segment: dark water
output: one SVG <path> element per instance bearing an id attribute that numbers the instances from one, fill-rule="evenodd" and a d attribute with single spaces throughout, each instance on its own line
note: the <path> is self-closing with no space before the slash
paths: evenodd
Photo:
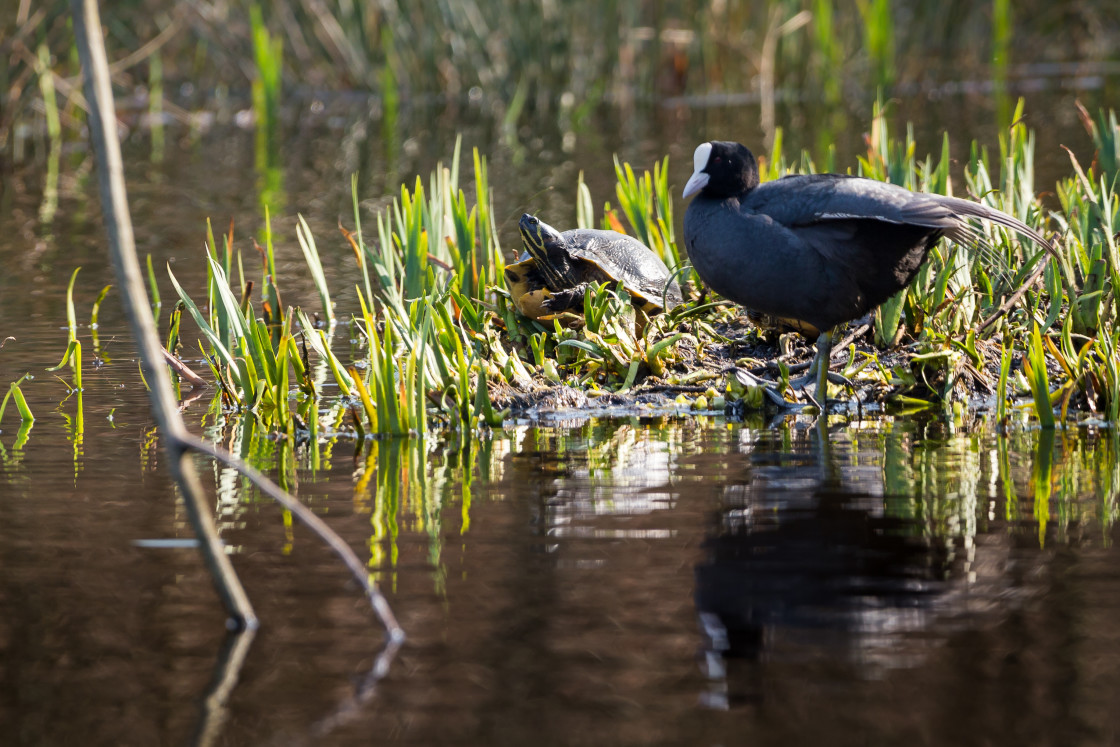
<path id="1" fill-rule="evenodd" d="M 516 426 L 469 445 L 446 441 L 326 445 L 317 460 L 298 453 L 294 490 L 369 560 L 410 637 L 376 692 L 362 704 L 353 703 L 382 640 L 373 616 L 332 557 L 314 539 L 223 471 L 213 472 L 219 523 L 263 623 L 230 702 L 219 744 L 300 743 L 326 734 L 331 742 L 634 744 L 818 743 L 1109 744 L 1120 725 L 1114 705 L 1120 695 L 1117 441 L 1112 434 L 1023 432 L 1007 437 L 942 422 L 882 419 L 857 422 L 728 423 L 719 418 L 648 418 Z M 43 417 L 21 455 L 7 447 L 3 469 L 2 568 L 3 722 L 16 743 L 180 743 L 194 733 L 222 639 L 221 609 L 195 550 L 137 547 L 137 539 L 190 537 L 142 422 L 111 424 L 90 412 L 77 458 L 59 417 Z M 271 441 L 249 447 L 267 464 Z M 236 436 L 210 431 L 236 449 Z"/>
<path id="2" fill-rule="evenodd" d="M 480 440 L 449 435 L 425 441 L 325 442 L 293 454 L 258 433 L 217 421 L 207 394 L 184 409 L 189 425 L 278 475 L 369 562 L 409 636 L 382 682 L 364 687 L 383 641 L 377 622 L 337 562 L 312 537 L 225 469 L 201 463 L 225 541 L 263 623 L 225 710 L 202 709 L 224 641 L 223 612 L 195 549 L 144 543 L 192 536 L 167 480 L 114 293 L 102 309 L 98 360 L 85 327 L 85 392 L 66 398 L 67 384 L 46 371 L 65 350 L 65 284 L 79 264 L 78 319 L 112 276 L 105 263 L 92 168 L 82 148 L 65 147 L 52 185 L 45 150 L 4 177 L 0 200 L 0 339 L 0 387 L 31 371 L 23 388 L 38 419 L 22 436 L 10 408 L 0 429 L 0 741 L 14 744 L 180 744 L 207 728 L 217 744 L 528 744 L 1109 744 L 1120 741 L 1120 551 L 1116 550 L 1120 443 L 1112 431 L 1000 433 L 968 417 L 731 423 L 717 417 L 589 418 L 518 423 Z M 673 183 L 683 183 L 695 142 L 720 135 L 758 142 L 757 108 L 689 105 L 609 112 L 573 138 L 547 122 L 508 137 L 495 122 L 470 109 L 411 111 L 388 138 L 358 102 L 330 101 L 325 110 L 292 112 L 279 169 L 267 174 L 254 165 L 252 132 L 221 126 L 196 138 L 171 130 L 163 162 L 151 162 L 143 133 L 125 143 L 139 248 L 198 290 L 206 217 L 224 231 L 231 216 L 248 263 L 265 186 L 271 184 L 286 301 L 312 303 L 312 287 L 293 239 L 296 212 L 309 216 L 343 310 L 353 269 L 334 226 L 350 216 L 348 174 L 357 169 L 367 207 L 384 206 L 400 184 L 451 156 L 455 132 L 490 156 L 495 209 L 512 252 L 513 222 L 525 209 L 572 221 L 576 177 L 582 169 L 598 204 L 613 197 L 612 152 L 642 168 L 670 153 Z M 1041 186 L 1067 172 L 1059 142 L 1090 155 L 1071 104 L 1078 93 L 1094 108 L 1103 90 L 1056 83 L 1030 95 Z M 918 119 L 919 150 L 937 150 L 945 126 L 962 152 L 972 136 L 995 145 L 991 102 L 963 94 L 931 101 L 924 96 L 898 100 L 900 119 Z M 808 104 L 779 107 L 788 148 L 816 147 L 822 131 Z M 870 105 L 830 134 L 845 165 L 860 151 Z"/>

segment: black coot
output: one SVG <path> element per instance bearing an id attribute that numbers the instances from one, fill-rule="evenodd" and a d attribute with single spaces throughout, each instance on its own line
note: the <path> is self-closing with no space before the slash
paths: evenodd
<path id="1" fill-rule="evenodd" d="M 816 372 L 818 396 L 823 397 L 832 342 L 831 331 L 836 325 L 860 317 L 908 285 L 941 236 L 973 246 L 979 237 L 967 218 L 979 218 L 999 223 L 1054 251 L 1039 233 L 1007 214 L 961 199 L 922 193 L 870 179 L 833 174 L 795 175 L 760 184 L 755 157 L 739 143 L 715 141 L 698 145 L 694 155 L 694 172 L 684 188 L 684 197 L 697 194 L 684 215 L 684 235 L 689 258 L 701 278 L 716 292 L 754 311 L 809 323 L 821 331 L 811 373 Z"/>

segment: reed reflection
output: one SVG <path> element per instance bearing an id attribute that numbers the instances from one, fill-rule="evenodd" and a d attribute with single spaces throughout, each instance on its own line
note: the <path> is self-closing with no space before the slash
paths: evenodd
<path id="1" fill-rule="evenodd" d="M 883 421 L 844 424 L 843 429 L 811 428 L 794 420 L 772 431 L 741 430 L 738 448 L 729 450 L 729 464 L 741 463 L 741 476 L 722 490 L 719 513 L 705 544 L 706 558 L 696 567 L 696 604 L 703 641 L 703 670 L 712 683 L 702 700 L 711 707 L 726 708 L 761 696 L 758 677 L 767 662 L 817 654 L 836 656 L 867 676 L 886 669 L 917 666 L 938 643 L 962 628 L 995 623 L 1043 591 L 1030 569 L 1045 565 L 1045 546 L 1093 539 L 1107 544 L 1116 516 L 1116 437 L 1088 433 L 1018 432 L 1003 436 L 980 426 L 959 433 L 951 422 Z"/>

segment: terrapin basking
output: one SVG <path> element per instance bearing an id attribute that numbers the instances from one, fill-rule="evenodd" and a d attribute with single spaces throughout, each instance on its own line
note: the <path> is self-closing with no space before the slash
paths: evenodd
<path id="1" fill-rule="evenodd" d="M 665 264 L 645 245 L 633 238 L 613 231 L 582 229 L 559 232 L 530 214 L 524 214 L 518 224 L 526 250 L 518 262 L 505 268 L 506 280 L 516 307 L 523 315 L 537 319 L 547 318 L 580 305 L 588 283 L 621 283 L 630 295 L 635 306 L 651 316 L 682 303 L 681 291 Z"/>

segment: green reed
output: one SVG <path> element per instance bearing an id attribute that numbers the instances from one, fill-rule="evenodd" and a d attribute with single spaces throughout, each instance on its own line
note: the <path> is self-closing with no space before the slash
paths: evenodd
<path id="1" fill-rule="evenodd" d="M 895 22 L 893 18 L 890 0 L 856 0 L 856 4 L 862 24 L 864 46 L 870 59 L 874 83 L 879 86 L 887 86 L 894 82 L 895 76 Z"/>
<path id="2" fill-rule="evenodd" d="M 1045 428 L 1053 428 L 1055 424 L 1048 376 L 1046 367 L 1047 363 L 1047 357 L 1039 330 L 1035 324 L 1030 337 L 1027 353 L 1023 360 L 1023 369 L 1029 384 L 1034 400 L 1035 409 L 1041 425 Z"/>
<path id="3" fill-rule="evenodd" d="M 77 267 L 73 272 L 67 287 L 66 300 L 68 342 L 62 358 L 58 365 L 47 369 L 51 372 L 57 371 L 68 365 L 73 372 L 73 385 L 70 391 L 82 392 L 82 346 L 78 337 L 76 315 L 74 300 L 74 291 L 77 277 L 81 268 Z"/>
<path id="4" fill-rule="evenodd" d="M 165 149 L 165 137 L 163 121 L 163 107 L 164 99 L 162 61 L 161 56 L 157 53 L 150 58 L 149 65 L 148 100 L 149 104 L 148 114 L 151 131 L 151 159 L 153 163 L 159 163 L 163 161 Z"/>
<path id="5" fill-rule="evenodd" d="M 297 239 L 319 295 L 323 314 L 322 318 L 325 324 L 333 325 L 335 321 L 334 312 L 326 279 L 322 266 L 317 246 L 305 219 L 301 214 L 298 218 L 297 231 Z"/>
<path id="6" fill-rule="evenodd" d="M 101 305 L 113 286 L 107 285 L 102 288 L 91 308 L 89 326 L 94 354 L 96 356 L 100 355 L 99 323 L 99 315 Z"/>
<path id="7" fill-rule="evenodd" d="M 1013 27 L 1011 0 L 992 0 L 991 66 L 997 104 L 997 121 L 1001 127 L 1008 127 L 1012 122 L 1009 117 L 1010 111 L 1007 87 Z"/>
<path id="8" fill-rule="evenodd" d="M 283 68 L 283 39 L 270 33 L 265 23 L 260 7 L 255 1 L 249 5 L 250 36 L 256 75 L 252 81 L 252 95 L 254 111 L 259 122 L 264 122 L 263 132 L 265 141 L 264 152 L 271 152 L 270 144 L 275 144 L 278 124 Z M 258 162 L 261 163 L 262 145 L 258 141 Z"/>
<path id="9" fill-rule="evenodd" d="M 616 156 L 614 161 L 616 181 L 616 195 L 635 236 L 658 254 L 672 273 L 677 273 L 682 267 L 682 254 L 675 238 L 672 198 L 668 184 L 669 162 L 667 157 L 654 165 L 653 172 L 647 171 L 638 176 L 629 164 L 621 164 Z"/>
<path id="10" fill-rule="evenodd" d="M 1006 76 L 1009 49 L 1032 49 L 1053 40 L 1052 14 L 1041 0 L 1017 2 L 1012 24 L 1011 2 L 959 4 L 950 12 L 933 0 L 907 4 L 905 25 L 890 0 L 858 0 L 855 14 L 848 0 L 747 0 L 731 3 L 685 0 L 669 4 L 575 0 L 564 5 L 480 0 L 441 4 L 422 14 L 404 0 L 377 3 L 232 0 L 217 14 L 195 14 L 147 60 L 151 107 L 161 107 L 159 90 L 189 79 L 199 91 L 244 90 L 249 82 L 263 143 L 274 138 L 282 80 L 304 87 L 375 91 L 383 139 L 390 153 L 399 145 L 399 120 L 409 98 L 437 94 L 461 101 L 473 88 L 484 92 L 498 110 L 504 134 L 515 139 L 525 121 L 558 123 L 566 135 L 584 131 L 588 113 L 608 98 L 624 105 L 678 95 L 759 91 L 760 79 L 755 64 L 776 19 L 808 14 L 812 20 L 805 31 L 794 31 L 778 40 L 768 86 L 820 92 L 828 103 L 894 83 L 928 81 L 931 65 L 940 60 L 946 80 L 988 71 L 997 82 Z M 12 141 L 18 162 L 26 139 L 17 124 L 47 125 L 54 95 L 28 82 L 45 68 L 67 81 L 77 74 L 69 25 L 56 21 L 69 10 L 60 0 L 45 1 L 0 18 L 0 50 L 8 64 L 0 69 L 0 88 L 11 96 L 0 110 L 0 146 Z M 136 13 L 133 6 L 108 4 L 103 13 L 119 44 L 142 49 L 166 28 L 165 13 Z M 1108 24 L 1089 24 L 1085 48 L 1116 48 L 1116 30 Z M 1085 0 L 1086 12 L 1106 17 L 1112 0 Z M 80 129 L 80 111 L 67 105 L 78 116 L 62 117 L 60 125 L 74 133 Z M 251 50 L 251 64 L 229 64 L 229 52 Z M 158 127 L 153 130 L 153 157 L 159 153 Z M 276 159 L 276 148 L 264 148 L 258 156 Z M 49 54 L 40 60 L 39 43 Z"/>
<path id="11" fill-rule="evenodd" d="M 438 426 L 465 430 L 502 424 L 490 391 L 527 391 L 536 386 L 563 383 L 594 393 L 625 391 L 648 380 L 672 386 L 724 381 L 727 395 L 760 407 L 767 401 L 753 384 L 690 364 L 731 342 L 716 329 L 739 315 L 720 302 L 700 304 L 687 289 L 684 304 L 648 320 L 636 312 L 624 287 L 614 282 L 590 287 L 579 311 L 537 321 L 516 313 L 503 275 L 505 260 L 494 223 L 485 157 L 473 151 L 473 202 L 461 187 L 458 143 L 450 163 L 402 188 L 392 204 L 371 217 L 363 215 L 354 179 L 353 228 L 342 228 L 342 246 L 349 246 L 357 267 L 359 308 L 348 313 L 361 341 L 357 350 L 346 354 L 331 347 L 335 306 L 321 259 L 332 250 L 300 217 L 294 234 L 319 295 L 319 319 L 281 303 L 270 221 L 266 218 L 263 247 L 256 247 L 263 271 L 256 300 L 231 228 L 219 245 L 208 225 L 206 251 L 208 311 L 204 313 L 172 274 L 179 301 L 169 326 L 169 350 L 180 344 L 182 310 L 195 322 L 225 407 L 245 413 L 282 432 L 294 433 L 294 419 L 319 422 L 319 402 L 334 402 L 331 413 L 348 412 L 361 435 L 421 435 Z M 1057 258 L 999 227 L 978 224 L 979 250 L 943 242 L 909 286 L 876 311 L 871 336 L 878 347 L 905 351 L 891 360 L 875 351 L 850 349 L 843 375 L 904 407 L 948 406 L 969 390 L 995 393 L 998 420 L 1008 422 L 1015 409 L 1031 408 L 1047 428 L 1081 411 L 1110 421 L 1120 417 L 1120 329 L 1115 289 L 1120 287 L 1120 195 L 1105 175 L 1071 160 L 1072 176 L 1057 185 L 1058 207 L 1045 210 L 1034 185 L 1034 137 L 1022 124 L 1022 103 L 1001 140 L 998 161 L 974 146 L 960 181 L 970 195 L 1054 237 Z M 942 138 L 938 157 L 920 156 L 911 127 L 896 139 L 882 104 L 874 108 L 867 151 L 854 166 L 859 174 L 934 193 L 953 194 L 948 137 Z M 662 160 L 645 172 L 616 160 L 616 198 L 630 231 L 683 273 L 685 266 L 674 236 L 674 204 L 668 185 L 668 161 Z M 761 167 L 766 179 L 816 169 L 808 153 L 787 161 L 779 131 Z M 996 325 L 980 327 L 1041 262 L 1046 272 Z M 81 386 L 72 279 L 69 304 L 70 344 L 62 365 L 76 360 L 75 387 Z M 580 178 L 575 195 L 579 224 L 595 224 L 591 195 Z M 1091 123 L 1102 146 L 1116 141 L 1114 114 Z M 628 230 L 609 209 L 601 223 Z"/>
<path id="12" fill-rule="evenodd" d="M 25 374 L 16 381 L 10 383 L 9 388 L 2 401 L 0 401 L 0 422 L 3 422 L 3 416 L 7 407 L 9 400 L 13 401 L 23 424 L 33 423 L 35 419 L 31 410 L 20 387 L 23 382 L 29 378 L 29 374 Z"/>
<path id="13" fill-rule="evenodd" d="M 822 88 L 826 101 L 839 102 L 842 94 L 841 85 L 842 80 L 838 73 L 842 68 L 843 49 L 836 35 L 836 27 L 833 16 L 833 0 L 812 0 L 812 31 L 816 57 L 816 74 L 822 81 Z"/>

